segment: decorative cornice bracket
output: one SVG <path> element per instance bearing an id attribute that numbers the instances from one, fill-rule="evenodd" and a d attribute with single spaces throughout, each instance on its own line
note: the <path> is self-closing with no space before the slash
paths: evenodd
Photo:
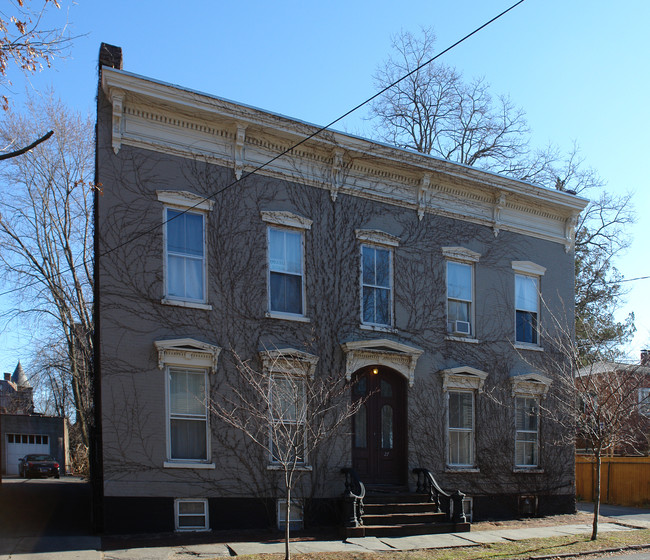
<path id="1" fill-rule="evenodd" d="M 246 131 L 247 125 L 244 125 L 237 123 L 234 146 L 234 168 L 235 176 L 237 180 L 241 179 L 245 161 L 245 149 Z"/>
<path id="2" fill-rule="evenodd" d="M 570 217 L 565 220 L 565 252 L 567 253 L 574 247 L 575 243 L 575 232 L 579 213 L 572 213 Z"/>
<path id="3" fill-rule="evenodd" d="M 417 212 L 418 214 L 418 218 L 421 222 L 424 216 L 426 205 L 426 195 L 430 187 L 431 181 L 431 173 L 425 173 L 422 177 L 418 189 L 418 198 L 417 202 L 418 208 Z"/>
<path id="4" fill-rule="evenodd" d="M 505 206 L 506 202 L 506 197 L 505 193 L 499 193 L 495 198 L 493 209 L 493 232 L 496 239 L 500 231 L 501 223 L 501 213 Z"/>
<path id="5" fill-rule="evenodd" d="M 118 154 L 121 147 L 123 126 L 123 117 L 124 109 L 123 105 L 125 93 L 123 90 L 116 88 L 110 88 L 110 100 L 112 104 L 112 147 L 115 154 Z"/>
<path id="6" fill-rule="evenodd" d="M 332 201 L 335 202 L 339 191 L 343 184 L 343 174 L 344 162 L 343 160 L 344 150 L 340 148 L 334 148 L 332 152 L 331 177 L 330 194 Z"/>

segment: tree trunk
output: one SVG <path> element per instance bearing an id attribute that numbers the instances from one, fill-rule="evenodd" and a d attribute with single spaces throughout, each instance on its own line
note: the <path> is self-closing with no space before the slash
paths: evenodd
<path id="1" fill-rule="evenodd" d="M 599 450 L 595 454 L 596 465 L 595 484 L 594 509 L 592 531 L 591 540 L 596 540 L 598 535 L 598 525 L 599 511 L 601 492 L 600 476 L 601 470 L 601 455 Z"/>
<path id="2" fill-rule="evenodd" d="M 290 521 L 289 523 L 290 517 L 291 495 L 291 489 L 289 484 L 286 489 L 286 506 L 285 529 L 285 560 L 290 560 Z"/>

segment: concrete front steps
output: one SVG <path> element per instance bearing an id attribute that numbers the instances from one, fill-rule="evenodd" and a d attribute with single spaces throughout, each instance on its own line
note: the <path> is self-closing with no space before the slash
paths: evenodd
<path id="1" fill-rule="evenodd" d="M 444 513 L 437 512 L 436 505 L 428 501 L 428 495 L 424 494 L 404 493 L 383 493 L 366 495 L 364 499 L 364 512 L 362 516 L 362 524 L 357 527 L 345 527 L 345 537 L 363 537 L 367 536 L 388 537 L 459 532 L 466 532 L 470 530 L 470 523 L 454 523 L 446 520 Z"/>

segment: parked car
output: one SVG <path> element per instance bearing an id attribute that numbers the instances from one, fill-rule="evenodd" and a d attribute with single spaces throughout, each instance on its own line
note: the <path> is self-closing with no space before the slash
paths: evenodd
<path id="1" fill-rule="evenodd" d="M 60 478 L 60 465 L 53 456 L 42 454 L 30 454 L 19 459 L 19 473 L 22 478 L 29 478 L 41 476 L 46 477 L 52 476 L 56 478 Z"/>

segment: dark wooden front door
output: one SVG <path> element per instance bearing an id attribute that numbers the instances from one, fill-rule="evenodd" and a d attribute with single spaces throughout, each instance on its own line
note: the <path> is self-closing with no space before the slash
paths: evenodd
<path id="1" fill-rule="evenodd" d="M 377 366 L 362 369 L 357 374 L 352 393 L 353 400 L 366 399 L 353 420 L 352 451 L 352 464 L 362 481 L 369 484 L 404 484 L 406 477 L 406 399 L 405 383 L 403 377 L 389 369 Z"/>

